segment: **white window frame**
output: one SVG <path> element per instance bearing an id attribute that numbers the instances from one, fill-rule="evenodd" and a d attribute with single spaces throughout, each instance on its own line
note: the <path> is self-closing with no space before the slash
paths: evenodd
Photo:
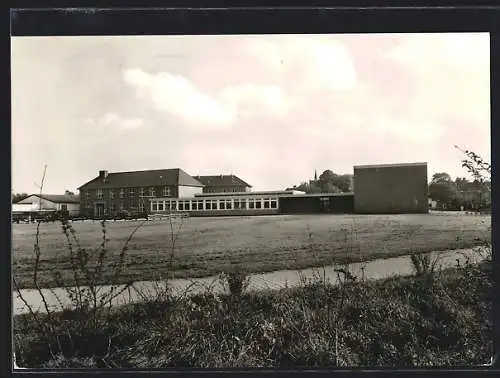
<path id="1" fill-rule="evenodd" d="M 114 199 L 114 191 L 113 189 L 109 189 L 109 197 L 110 199 Z"/>
<path id="2" fill-rule="evenodd" d="M 104 195 L 103 194 L 103 189 L 101 188 L 97 188 L 96 191 L 96 198 L 99 199 L 103 199 Z"/>
<path id="3" fill-rule="evenodd" d="M 125 192 L 124 188 L 120 188 L 120 192 L 119 196 L 120 198 L 124 198 L 125 194 Z"/>
<path id="4" fill-rule="evenodd" d="M 134 188 L 130 188 L 129 191 L 129 197 L 134 197 L 135 193 L 135 192 Z"/>
<path id="5" fill-rule="evenodd" d="M 166 186 L 164 186 L 163 189 L 163 196 L 165 197 L 169 197 L 171 195 L 171 191 L 170 187 Z"/>
<path id="6" fill-rule="evenodd" d="M 279 198 L 271 198 L 271 202 L 270 203 L 271 209 L 278 209 L 279 204 L 278 199 Z M 275 205 L 274 207 L 273 205 L 273 201 Z"/>
<path id="7" fill-rule="evenodd" d="M 154 187 L 150 187 L 149 189 L 149 193 L 150 197 L 155 197 L 155 189 Z"/>
<path id="8" fill-rule="evenodd" d="M 256 210 L 260 210 L 263 209 L 262 199 L 260 198 L 255 200 L 255 208 Z M 259 204 L 259 206 L 256 205 Z"/>

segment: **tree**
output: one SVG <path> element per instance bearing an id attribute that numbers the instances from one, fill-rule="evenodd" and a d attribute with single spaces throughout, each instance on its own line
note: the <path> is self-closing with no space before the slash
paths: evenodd
<path id="1" fill-rule="evenodd" d="M 352 175 L 347 174 L 343 175 L 339 175 L 330 170 L 325 170 L 320 176 L 318 181 L 325 192 L 349 192 L 351 185 L 351 181 Z"/>
<path id="2" fill-rule="evenodd" d="M 449 174 L 444 172 L 440 173 L 437 173 L 433 175 L 431 182 L 429 186 L 429 194 L 432 199 L 436 201 L 444 208 L 448 208 L 453 206 L 453 205 L 457 206 L 456 201 L 458 196 L 458 192 L 457 188 L 455 184 L 452 180 Z"/>
<path id="3" fill-rule="evenodd" d="M 431 183 L 445 183 L 447 184 L 451 182 L 452 181 L 451 177 L 448 173 L 444 172 L 440 173 L 435 173 L 432 178 Z"/>
<path id="4" fill-rule="evenodd" d="M 12 203 L 16 203 L 29 196 L 28 195 L 27 193 L 26 193 L 12 193 Z"/>
<path id="5" fill-rule="evenodd" d="M 474 179 L 473 183 L 474 187 L 479 188 L 480 195 L 479 204 L 481 208 L 491 208 L 491 164 L 485 160 L 479 155 L 472 151 L 463 149 L 455 145 L 455 148 L 459 149 L 466 157 L 462 160 L 462 167 L 467 169 Z"/>

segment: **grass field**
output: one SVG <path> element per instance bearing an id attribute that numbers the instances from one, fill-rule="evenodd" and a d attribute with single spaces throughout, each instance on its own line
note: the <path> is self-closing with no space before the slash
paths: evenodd
<path id="1" fill-rule="evenodd" d="M 238 266 L 249 272 L 263 272 L 284 269 L 297 269 L 328 264 L 359 261 L 403 255 L 413 252 L 462 248 L 472 246 L 484 241 L 490 241 L 491 216 L 471 216 L 418 214 L 414 215 L 382 215 L 370 216 L 348 215 L 307 215 L 211 218 L 193 218 L 185 220 L 182 225 L 180 220 L 173 221 L 174 232 L 168 220 L 143 223 L 130 242 L 125 260 L 125 267 L 118 282 L 110 282 L 112 272 L 103 275 L 101 284 L 155 279 L 169 275 L 168 261 L 173 248 L 175 253 L 172 268 L 176 278 L 209 276 Z M 54 273 L 60 272 L 65 282 L 72 283 L 66 241 L 60 224 L 41 224 L 40 235 L 41 260 L 39 270 L 39 284 L 44 287 L 55 286 Z M 27 224 L 14 224 L 12 232 L 13 264 L 13 273 L 22 288 L 33 287 L 33 245 L 35 240 L 36 226 Z M 106 234 L 109 251 L 109 264 L 113 263 L 130 233 L 137 227 L 138 222 L 106 222 Z M 99 222 L 77 222 L 73 224 L 83 248 L 97 248 L 102 240 L 102 228 Z M 172 249 L 172 234 L 178 237 Z"/>

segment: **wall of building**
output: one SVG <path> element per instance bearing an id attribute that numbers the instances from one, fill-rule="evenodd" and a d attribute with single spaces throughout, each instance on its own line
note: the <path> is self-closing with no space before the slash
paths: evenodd
<path id="1" fill-rule="evenodd" d="M 19 202 L 17 203 L 22 204 L 30 204 L 31 206 L 31 211 L 44 210 L 57 210 L 57 204 L 54 203 L 50 201 L 44 199 L 40 199 L 39 197 L 33 195 L 26 198 Z M 41 202 L 41 207 L 40 205 Z"/>
<path id="2" fill-rule="evenodd" d="M 61 210 L 63 206 L 64 205 L 66 205 L 67 211 L 68 211 L 70 216 L 75 216 L 79 215 L 80 211 L 80 206 L 79 204 L 67 203 L 69 204 L 57 204 L 57 210 Z"/>
<path id="3" fill-rule="evenodd" d="M 346 213 L 353 213 L 354 209 L 354 195 L 348 194 L 349 195 L 335 196 L 309 196 L 283 197 L 279 199 L 280 207 L 281 212 L 285 214 L 298 213 Z"/>
<path id="4" fill-rule="evenodd" d="M 117 214 L 121 212 L 141 212 L 145 209 L 149 209 L 149 202 L 152 197 L 149 189 L 154 188 L 154 193 L 153 197 L 163 197 L 165 186 L 146 186 L 142 187 L 131 187 L 123 188 L 123 196 L 121 196 L 121 188 L 102 188 L 102 197 L 98 197 L 97 189 L 84 190 L 80 191 L 80 212 L 83 217 L 91 217 L 95 215 L 95 204 L 100 203 L 104 204 L 104 214 L 107 215 Z M 179 192 L 177 186 L 167 186 L 169 191 L 170 197 L 177 197 Z"/>
<path id="5" fill-rule="evenodd" d="M 206 211 L 208 210 L 200 211 L 189 211 L 189 215 L 193 217 L 201 217 L 222 216 L 244 216 L 267 215 L 279 215 L 281 210 L 277 209 L 241 210 L 236 210 L 216 210 Z"/>
<path id="6" fill-rule="evenodd" d="M 390 166 L 354 167 L 354 181 L 355 185 L 354 204 L 355 213 L 364 214 L 387 213 L 427 213 L 429 209 L 428 198 L 427 164 L 398 165 Z"/>
<path id="7" fill-rule="evenodd" d="M 201 187 L 180 186 L 179 186 L 178 189 L 178 197 L 194 197 L 195 194 L 199 194 L 202 193 L 203 188 Z"/>

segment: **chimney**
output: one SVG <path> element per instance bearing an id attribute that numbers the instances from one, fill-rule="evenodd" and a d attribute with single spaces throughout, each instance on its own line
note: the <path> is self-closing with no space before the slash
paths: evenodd
<path id="1" fill-rule="evenodd" d="M 99 178 L 103 181 L 105 181 L 108 176 L 108 171 L 106 170 L 100 170 L 99 173 Z"/>
<path id="2" fill-rule="evenodd" d="M 222 173 L 221 175 L 220 173 L 220 179 L 224 178 L 223 177 Z"/>

